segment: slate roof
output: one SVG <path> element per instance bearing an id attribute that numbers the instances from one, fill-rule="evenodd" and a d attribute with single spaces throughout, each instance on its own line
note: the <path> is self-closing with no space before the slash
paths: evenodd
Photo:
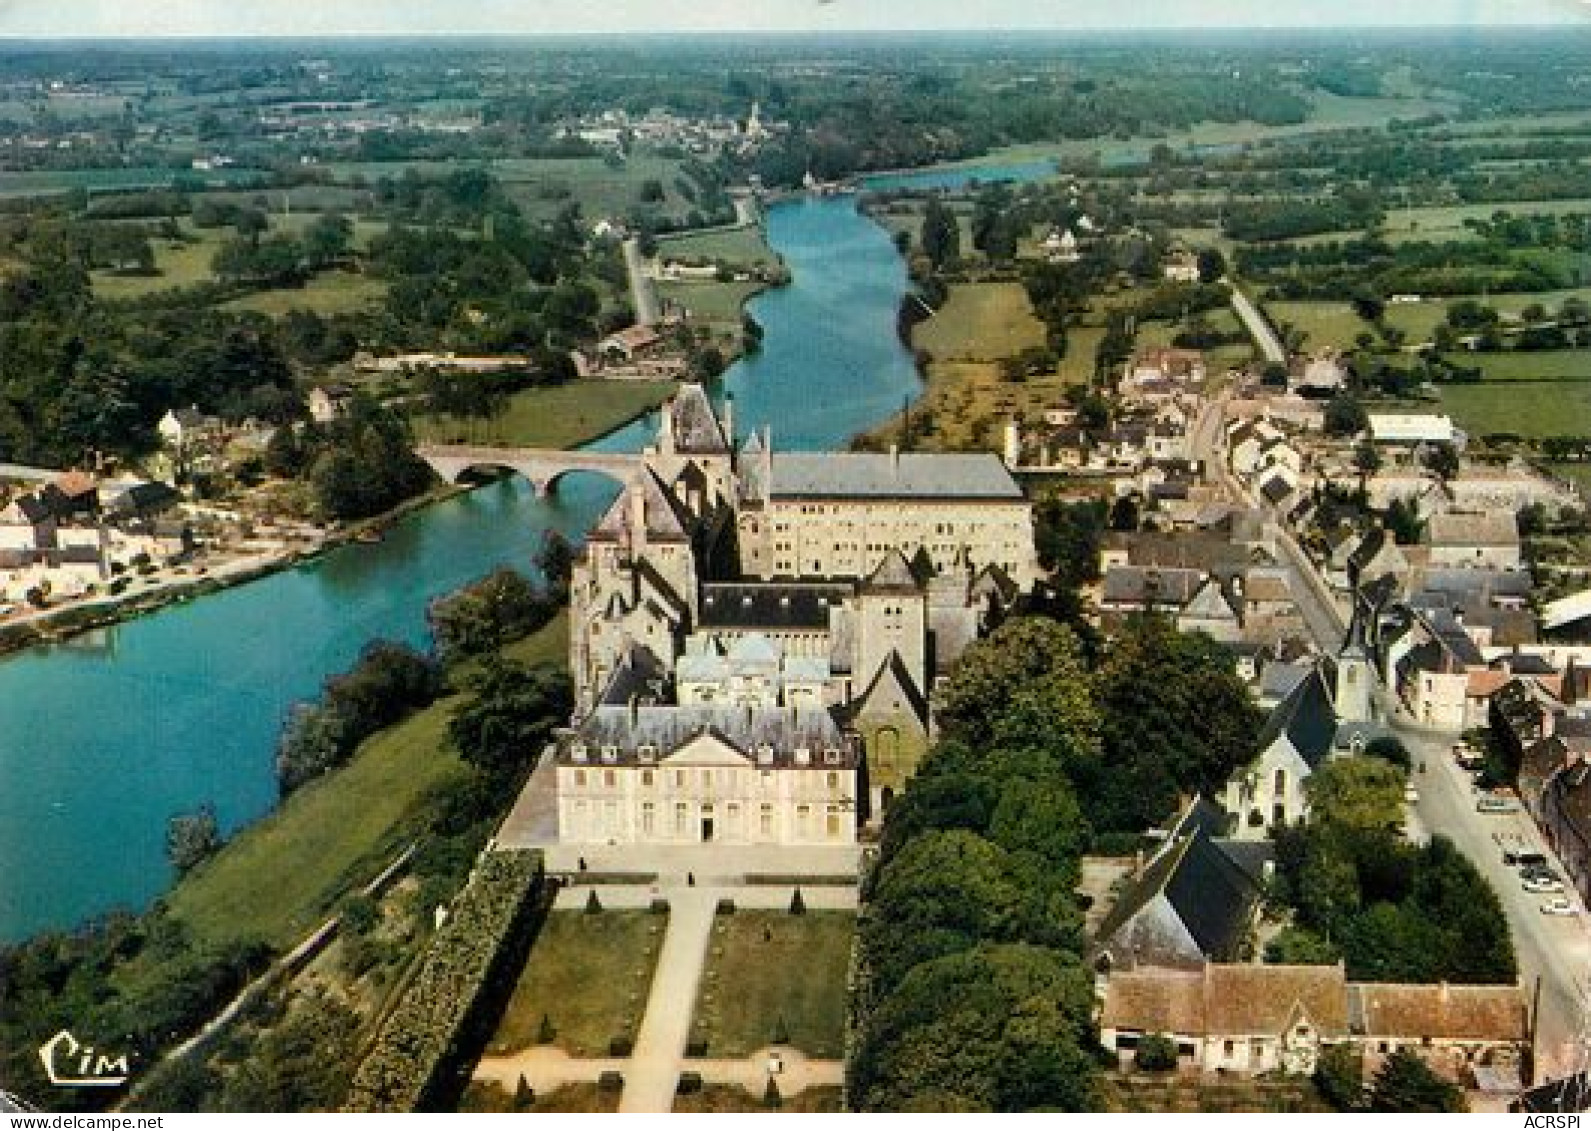
<path id="1" fill-rule="evenodd" d="M 853 585 L 841 583 L 782 582 L 763 583 L 748 582 L 710 582 L 703 585 L 698 624 L 704 629 L 768 629 L 794 631 L 828 631 L 830 624 L 830 610 L 841 607 L 854 591 Z"/>
<path id="2" fill-rule="evenodd" d="M 587 763 L 600 764 L 600 748 L 613 746 L 617 753 L 617 764 L 636 764 L 641 746 L 655 747 L 659 761 L 703 734 L 711 734 L 752 760 L 760 746 L 772 746 L 775 767 L 794 767 L 794 751 L 799 747 L 810 751 L 813 768 L 855 768 L 857 757 L 828 710 L 780 707 L 762 708 L 719 706 L 626 705 L 606 704 L 600 705 L 577 725 L 572 742 L 587 746 Z M 837 763 L 825 763 L 824 750 L 839 749 L 842 759 Z M 570 761 L 567 745 L 559 760 Z"/>
<path id="3" fill-rule="evenodd" d="M 863 590 L 869 592 L 902 593 L 914 594 L 920 592 L 921 584 L 903 555 L 898 548 L 890 551 L 863 584 Z"/>
<path id="4" fill-rule="evenodd" d="M 1183 966 L 1206 959 L 1234 958 L 1248 930 L 1260 891 L 1247 870 L 1229 856 L 1194 815 L 1194 827 L 1171 840 L 1120 897 L 1097 931 L 1095 949 L 1110 953 L 1117 964 Z M 1198 954 L 1189 954 L 1174 928 L 1160 920 L 1160 899 L 1198 949 Z"/>
<path id="5" fill-rule="evenodd" d="M 1151 602 L 1180 608 L 1191 599 L 1203 582 L 1205 574 L 1201 570 L 1191 569 L 1127 566 L 1114 566 L 1107 570 L 1103 582 L 1102 598 L 1105 603 L 1140 605 Z"/>
<path id="6" fill-rule="evenodd" d="M 671 413 L 675 450 L 683 454 L 722 455 L 729 453 L 729 444 L 707 394 L 701 385 L 693 383 L 683 384 L 666 410 Z"/>
<path id="7" fill-rule="evenodd" d="M 650 469 L 646 469 L 630 481 L 588 536 L 588 540 L 630 543 L 634 541 L 632 498 L 637 491 L 642 493 L 645 531 L 648 540 L 681 542 L 689 540 L 688 529 L 689 518 L 681 509 L 671 493 Z"/>
<path id="8" fill-rule="evenodd" d="M 1330 753 L 1338 724 L 1323 674 L 1317 669 L 1296 685 L 1271 713 L 1257 743 L 1257 750 L 1263 752 L 1284 736 L 1312 770 Z"/>
<path id="9" fill-rule="evenodd" d="M 892 649 L 888 657 L 871 679 L 865 691 L 854 701 L 852 717 L 857 718 L 868 714 L 874 698 L 893 686 L 897 687 L 917 719 L 926 722 L 929 717 L 929 705 L 922 692 L 916 685 L 898 652 Z"/>
<path id="10" fill-rule="evenodd" d="M 772 475 L 768 493 L 774 498 L 932 498 L 977 501 L 1022 501 L 1023 493 L 997 455 L 990 453 L 974 454 L 776 453 L 772 458 Z"/>

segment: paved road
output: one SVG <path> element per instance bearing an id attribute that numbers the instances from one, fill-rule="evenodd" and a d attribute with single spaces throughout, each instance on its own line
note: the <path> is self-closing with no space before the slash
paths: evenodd
<path id="1" fill-rule="evenodd" d="M 1287 364 L 1286 352 L 1273 330 L 1244 292 L 1230 282 L 1232 296 L 1231 303 L 1234 311 L 1258 346 L 1268 362 Z"/>
<path id="2" fill-rule="evenodd" d="M 1584 913 L 1570 918 L 1543 915 L 1538 908 L 1547 897 L 1524 892 L 1517 872 L 1502 862 L 1502 841 L 1510 841 L 1551 856 L 1533 822 L 1525 814 L 1491 815 L 1477 813 L 1471 779 L 1453 762 L 1450 738 L 1430 734 L 1405 723 L 1396 728 L 1419 766 L 1423 760 L 1425 771 L 1414 774 L 1420 797 L 1417 807 L 1421 825 L 1448 837 L 1477 867 L 1497 891 L 1509 922 L 1525 992 L 1532 995 L 1540 978 L 1541 1004 L 1538 1028 L 1536 1079 L 1559 1078 L 1576 1069 L 1577 1041 L 1591 964 L 1591 936 L 1587 935 Z M 1567 896 L 1580 909 L 1580 902 L 1571 890 Z"/>
<path id="3" fill-rule="evenodd" d="M 1457 767 L 1450 754 L 1453 737 L 1414 725 L 1391 692 L 1383 688 L 1377 697 L 1380 712 L 1409 749 L 1417 768 L 1423 761 L 1426 770 L 1414 774 L 1420 797 L 1411 816 L 1410 833 L 1422 838 L 1438 832 L 1450 839 L 1494 886 L 1507 916 L 1525 992 L 1534 995 L 1539 978 L 1541 991 L 1535 1080 L 1554 1079 L 1577 1069 L 1580 1052 L 1578 1038 L 1591 994 L 1591 937 L 1584 912 L 1572 918 L 1543 916 L 1539 909 L 1545 897 L 1523 892 L 1516 872 L 1502 863 L 1500 837 L 1515 837 L 1552 858 L 1532 821 L 1524 814 L 1502 816 L 1477 813 L 1470 777 Z M 1279 556 L 1295 575 L 1294 593 L 1312 637 L 1321 650 L 1333 654 L 1345 636 L 1344 616 L 1319 574 L 1288 530 L 1273 522 L 1268 525 Z M 1230 475 L 1218 446 L 1199 452 L 1234 497 L 1253 505 L 1252 496 Z M 1195 436 L 1196 451 L 1215 434 L 1201 417 Z"/>
<path id="4" fill-rule="evenodd" d="M 624 241 L 623 249 L 637 325 L 655 325 L 660 319 L 657 298 L 651 281 L 646 278 L 644 272 L 644 259 L 641 253 L 638 240 L 632 237 Z"/>
<path id="5" fill-rule="evenodd" d="M 714 919 L 716 895 L 710 888 L 671 893 L 669 923 L 659 955 L 645 1014 L 634 1048 L 620 1103 L 620 1112 L 665 1113 L 671 1110 L 689 1032 L 700 977 Z"/>

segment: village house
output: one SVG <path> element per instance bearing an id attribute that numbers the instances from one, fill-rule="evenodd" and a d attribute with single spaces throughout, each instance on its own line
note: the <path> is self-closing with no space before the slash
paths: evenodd
<path id="1" fill-rule="evenodd" d="M 1177 1046 L 1180 1064 L 1186 1071 L 1252 1076 L 1275 1071 L 1307 1076 L 1316 1069 L 1323 1049 L 1346 1044 L 1361 1054 L 1364 1077 L 1372 1077 L 1387 1057 L 1399 1050 L 1410 1050 L 1441 1076 L 1469 1089 L 1500 1076 L 1517 1088 L 1530 1034 L 1525 997 L 1515 985 L 1396 984 L 1348 981 L 1343 966 L 1228 965 L 1211 963 L 1194 970 L 1150 969 L 1113 970 L 1106 982 L 1100 1020 L 1102 1044 L 1121 1058 L 1124 1069 L 1143 1037 L 1154 1034 L 1170 1037 Z"/>
<path id="2" fill-rule="evenodd" d="M 1462 566 L 1512 570 L 1522 568 L 1521 541 L 1516 520 L 1512 513 L 1464 513 L 1450 511 L 1431 515 L 1426 524 L 1423 541 L 1429 548 L 1429 563 L 1433 566 Z"/>
<path id="3" fill-rule="evenodd" d="M 1200 282 L 1201 277 L 1198 256 L 1190 250 L 1178 249 L 1167 254 L 1162 266 L 1162 277 L 1171 282 L 1192 284 Z"/>

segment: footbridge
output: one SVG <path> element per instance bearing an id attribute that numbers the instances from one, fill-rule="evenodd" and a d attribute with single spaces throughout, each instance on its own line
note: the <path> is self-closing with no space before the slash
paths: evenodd
<path id="1" fill-rule="evenodd" d="M 416 449 L 417 455 L 427 463 L 448 483 L 457 482 L 469 472 L 486 473 L 509 471 L 524 477 L 534 485 L 539 495 L 553 494 L 561 477 L 574 472 L 588 472 L 604 475 L 624 484 L 643 466 L 640 454 L 524 448 L 440 445 L 422 445 Z"/>

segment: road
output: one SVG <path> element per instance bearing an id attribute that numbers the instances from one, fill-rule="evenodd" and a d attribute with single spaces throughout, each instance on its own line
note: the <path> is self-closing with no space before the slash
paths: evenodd
<path id="1" fill-rule="evenodd" d="M 637 238 L 632 237 L 623 241 L 623 250 L 635 314 L 636 325 L 654 325 L 661 319 L 656 294 L 650 279 L 645 278 L 643 258 Z"/>
<path id="2" fill-rule="evenodd" d="M 1232 295 L 1231 303 L 1234 311 L 1258 346 L 1268 362 L 1286 364 L 1287 354 L 1276 334 L 1244 292 L 1228 280 Z"/>
<path id="3" fill-rule="evenodd" d="M 1540 1013 L 1538 1022 L 1536 1080 L 1556 1078 L 1576 1070 L 1579 1032 L 1591 965 L 1591 937 L 1587 934 L 1583 906 L 1572 891 L 1565 893 L 1580 913 L 1573 917 L 1544 916 L 1539 907 L 1549 896 L 1524 892 L 1517 871 L 1502 862 L 1504 842 L 1546 854 L 1562 876 L 1562 870 L 1531 819 L 1524 813 L 1487 815 L 1476 812 L 1472 780 L 1451 757 L 1451 739 L 1419 730 L 1405 722 L 1394 726 L 1419 768 L 1413 776 L 1420 794 L 1417 810 L 1422 825 L 1449 838 L 1476 866 L 1496 890 L 1508 920 L 1525 991 L 1532 995 L 1540 978 Z"/>
<path id="4" fill-rule="evenodd" d="M 1546 855 L 1561 876 L 1564 871 L 1526 814 L 1490 815 L 1477 812 L 1470 776 L 1458 767 L 1450 754 L 1454 737 L 1419 727 L 1408 717 L 1392 692 L 1383 687 L 1377 697 L 1379 711 L 1411 753 L 1416 770 L 1414 780 L 1420 795 L 1410 824 L 1411 832 L 1423 837 L 1436 832 L 1448 837 L 1496 889 L 1508 920 L 1525 993 L 1533 995 L 1540 982 L 1540 1008 L 1537 1024 L 1536 1081 L 1560 1077 L 1578 1069 L 1579 1035 L 1587 1000 L 1591 1000 L 1591 937 L 1581 902 L 1571 893 L 1579 914 L 1573 917 L 1544 916 L 1539 909 L 1546 897 L 1523 892 L 1517 872 L 1502 862 L 1500 839 L 1509 837 Z M 1266 524 L 1278 556 L 1294 576 L 1293 592 L 1313 640 L 1324 653 L 1335 654 L 1345 635 L 1344 615 L 1318 572 L 1289 531 L 1272 520 Z M 1256 501 L 1227 469 L 1219 438 L 1224 399 L 1217 399 L 1202 414 L 1194 433 L 1194 452 L 1234 497 L 1253 507 Z"/>

